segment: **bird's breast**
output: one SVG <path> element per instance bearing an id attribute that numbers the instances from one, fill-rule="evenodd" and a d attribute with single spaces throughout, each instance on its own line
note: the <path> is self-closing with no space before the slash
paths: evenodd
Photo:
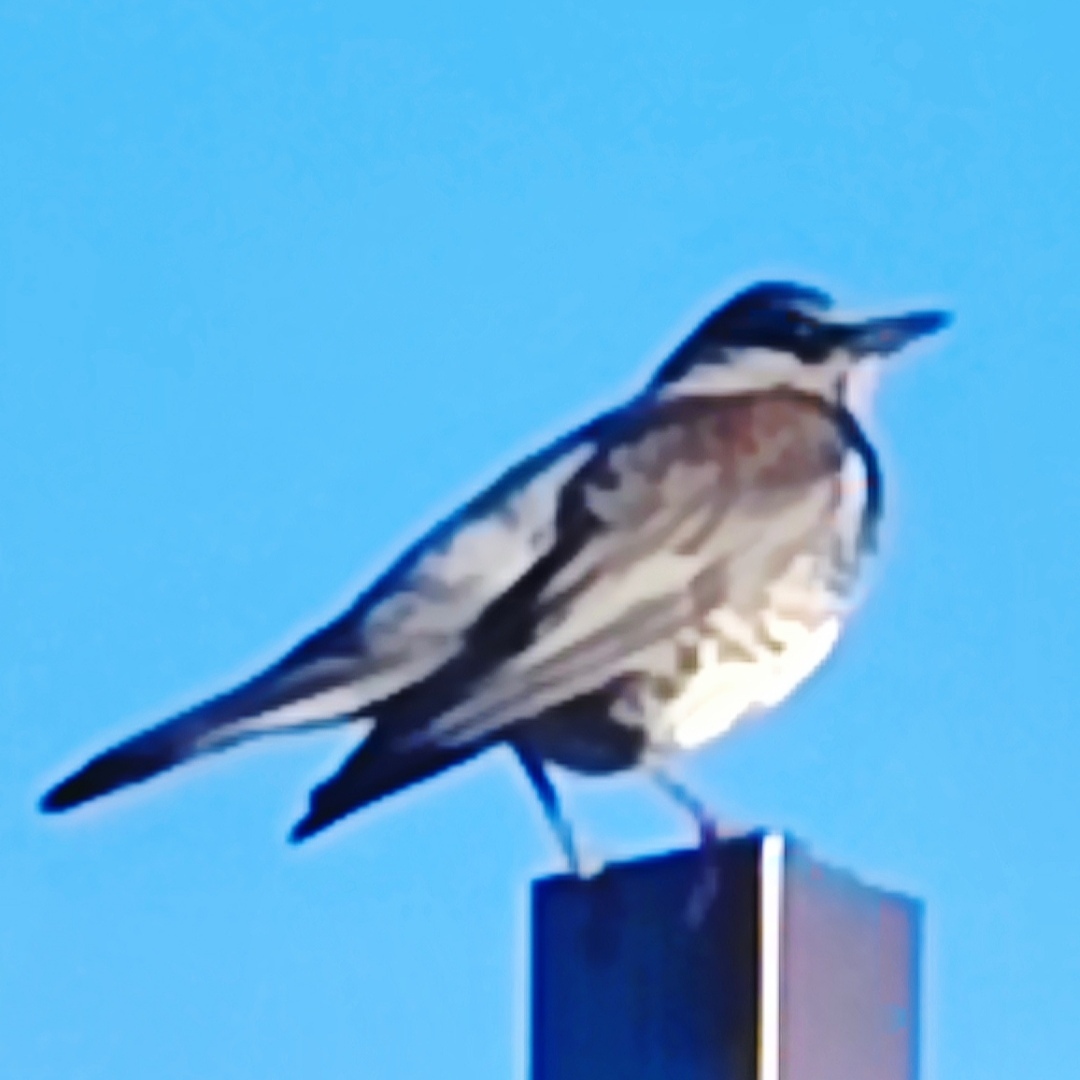
<path id="1" fill-rule="evenodd" d="M 615 717 L 647 731 L 649 744 L 657 752 L 692 749 L 723 735 L 742 719 L 780 704 L 826 660 L 840 637 L 846 614 L 845 598 L 836 581 L 834 567 L 825 554 L 802 553 L 764 589 L 759 604 L 749 610 L 725 602 L 712 609 L 696 626 L 684 628 L 617 708 Z"/>

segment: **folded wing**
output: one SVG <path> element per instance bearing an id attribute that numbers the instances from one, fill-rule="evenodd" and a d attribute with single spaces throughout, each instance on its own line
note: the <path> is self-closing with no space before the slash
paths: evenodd
<path id="1" fill-rule="evenodd" d="M 554 543 L 556 514 L 561 489 L 592 455 L 597 432 L 609 421 L 602 417 L 521 462 L 410 549 L 338 619 L 306 638 L 277 663 L 247 682 L 131 738 L 97 756 L 43 796 L 43 810 L 65 810 L 124 786 L 137 783 L 198 755 L 267 733 L 294 731 L 350 719 L 423 680 L 453 660 L 479 616 L 533 566 Z"/>

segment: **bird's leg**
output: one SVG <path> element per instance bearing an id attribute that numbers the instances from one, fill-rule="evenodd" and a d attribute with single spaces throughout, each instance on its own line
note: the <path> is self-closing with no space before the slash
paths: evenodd
<path id="1" fill-rule="evenodd" d="M 713 844 L 721 833 L 717 820 L 701 799 L 698 798 L 684 785 L 673 777 L 660 764 L 653 762 L 648 767 L 650 775 L 663 792 L 669 796 L 675 803 L 691 814 L 697 825 L 702 847 L 707 847 Z"/>
<path id="2" fill-rule="evenodd" d="M 563 813 L 557 792 L 539 757 L 527 749 L 515 744 L 513 748 L 542 805 L 546 817 L 554 833 L 567 861 L 571 873 L 579 877 L 584 876 L 582 864 L 570 825 Z"/>
<path id="3" fill-rule="evenodd" d="M 695 928 L 700 927 L 719 893 L 721 883 L 718 862 L 714 857 L 717 841 L 727 831 L 721 829 L 716 820 L 705 804 L 655 761 L 648 765 L 650 774 L 661 790 L 680 806 L 692 815 L 698 827 L 702 860 L 702 873 L 691 894 L 686 910 L 686 918 L 689 925 Z"/>

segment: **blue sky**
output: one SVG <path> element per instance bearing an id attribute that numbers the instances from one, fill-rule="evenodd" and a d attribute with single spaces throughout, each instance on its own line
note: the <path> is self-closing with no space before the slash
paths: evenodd
<path id="1" fill-rule="evenodd" d="M 831 665 L 780 712 L 685 762 L 683 773 L 723 814 L 795 830 L 824 857 L 927 900 L 926 1076 L 972 1080 L 1061 1075 L 1074 1056 L 1080 981 L 1080 874 L 1071 847 L 1078 816 L 1077 485 L 1072 458 L 1080 392 L 1080 272 L 1077 25 L 1062 5 L 989 3 L 648 5 L 550 3 L 527 11 L 491 4 L 80 3 L 2 1 L 0 5 L 0 943 L 0 1074 L 30 1080 L 523 1076 L 528 881 L 560 863 L 523 779 L 500 753 L 362 815 L 301 850 L 283 840 L 312 783 L 331 771 L 351 743 L 341 732 L 273 742 L 215 759 L 60 821 L 36 814 L 35 797 L 87 754 L 246 673 L 345 603 L 406 539 L 520 452 L 630 390 L 713 299 L 760 276 L 793 276 L 830 288 L 846 306 L 885 310 L 928 301 L 957 311 L 956 328 L 885 384 L 878 421 L 889 468 L 887 547 L 870 599 Z M 690 828 L 640 779 L 565 783 L 568 805 L 595 851 L 619 857 L 691 842 Z"/>

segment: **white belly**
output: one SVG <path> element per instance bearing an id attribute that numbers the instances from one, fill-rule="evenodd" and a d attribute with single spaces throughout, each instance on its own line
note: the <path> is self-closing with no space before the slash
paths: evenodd
<path id="1" fill-rule="evenodd" d="M 754 659 L 725 657 L 716 639 L 704 639 L 699 646 L 700 666 L 674 698 L 664 704 L 659 724 L 664 740 L 680 750 L 694 748 L 725 734 L 742 717 L 776 706 L 784 700 L 824 662 L 839 638 L 841 623 L 839 616 L 832 616 L 812 629 L 790 620 L 782 628 L 788 639 L 780 651 L 764 646 Z M 780 621 L 775 619 L 774 636 L 779 637 Z"/>
<path id="2" fill-rule="evenodd" d="M 804 555 L 795 559 L 786 573 L 768 587 L 759 607 L 748 612 L 726 607 L 710 613 L 703 626 L 685 634 L 675 647 L 672 677 L 656 680 L 624 713 L 623 720 L 643 724 L 650 733 L 650 742 L 658 752 L 695 748 L 728 732 L 741 718 L 772 708 L 782 702 L 824 662 L 838 642 L 847 607 L 840 593 L 829 582 L 823 557 Z"/>

